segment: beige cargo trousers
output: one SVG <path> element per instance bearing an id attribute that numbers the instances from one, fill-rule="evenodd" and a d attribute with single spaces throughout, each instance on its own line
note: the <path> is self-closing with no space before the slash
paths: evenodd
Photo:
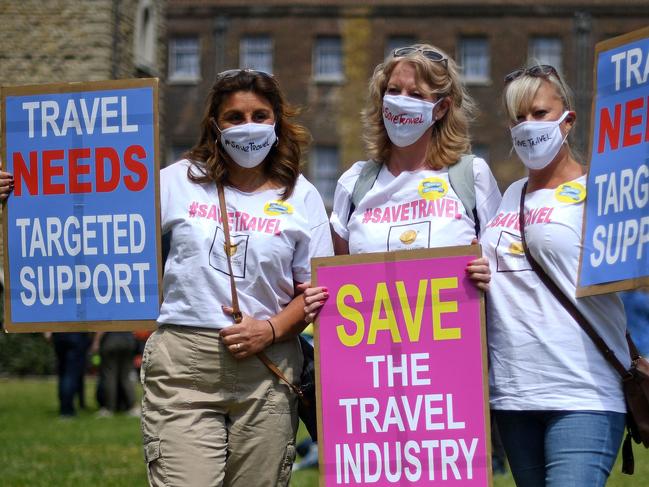
<path id="1" fill-rule="evenodd" d="M 161 325 L 146 343 L 141 370 L 141 379 L 144 390 L 141 423 L 149 483 L 153 487 L 272 487 L 288 485 L 295 456 L 295 438 L 298 422 L 296 396 L 283 384 L 255 357 L 239 360 L 234 359 L 219 338 L 217 330 L 175 325 Z M 294 383 L 303 364 L 299 341 L 295 340 L 275 344 L 264 351 Z"/>

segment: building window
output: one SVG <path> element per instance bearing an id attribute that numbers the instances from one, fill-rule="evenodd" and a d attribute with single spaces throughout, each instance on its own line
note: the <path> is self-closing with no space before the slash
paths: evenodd
<path id="1" fill-rule="evenodd" d="M 240 68 L 250 68 L 255 70 L 262 71 L 269 74 L 273 72 L 273 47 L 271 38 L 268 36 L 246 36 L 241 39 L 240 44 Z"/>
<path id="2" fill-rule="evenodd" d="M 529 42 L 528 51 L 528 62 L 535 64 L 548 64 L 553 66 L 558 72 L 562 72 L 562 44 L 561 39 L 554 37 L 532 37 Z"/>
<path id="3" fill-rule="evenodd" d="M 398 48 L 411 46 L 416 43 L 416 38 L 412 36 L 390 36 L 387 40 L 384 55 L 386 58 L 391 56 L 394 50 Z"/>
<path id="4" fill-rule="evenodd" d="M 169 81 L 183 81 L 194 82 L 200 80 L 200 63 L 199 42 L 197 37 L 178 37 L 170 39 L 169 50 Z"/>
<path id="5" fill-rule="evenodd" d="M 342 81 L 344 77 L 342 53 L 342 46 L 341 37 L 317 37 L 314 52 L 314 77 L 316 81 L 323 82 L 333 82 Z"/>
<path id="6" fill-rule="evenodd" d="M 156 55 L 157 33 L 157 16 L 153 0 L 139 0 L 136 14 L 134 40 L 134 60 L 137 68 L 152 75 L 157 75 L 157 62 Z"/>
<path id="7" fill-rule="evenodd" d="M 332 204 L 339 171 L 339 152 L 337 147 L 333 146 L 326 146 L 316 145 L 311 153 L 310 164 L 310 171 L 312 182 L 316 187 L 321 195 L 326 206 L 330 208 Z"/>
<path id="8" fill-rule="evenodd" d="M 464 81 L 470 83 L 486 83 L 490 81 L 490 61 L 488 40 L 483 37 L 465 37 L 460 39 L 459 50 L 459 57 Z"/>

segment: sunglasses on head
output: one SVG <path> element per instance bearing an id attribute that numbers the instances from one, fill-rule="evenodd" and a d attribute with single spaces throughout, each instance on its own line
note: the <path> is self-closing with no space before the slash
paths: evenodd
<path id="1" fill-rule="evenodd" d="M 439 62 L 443 64 L 446 69 L 448 64 L 448 59 L 441 54 L 435 50 L 417 47 L 404 47 L 402 48 L 398 48 L 393 51 L 393 57 L 402 57 L 407 56 L 414 53 L 420 53 L 428 59 L 435 62 Z"/>
<path id="2" fill-rule="evenodd" d="M 554 67 L 550 65 L 542 64 L 544 65 L 536 65 L 526 69 L 519 69 L 511 72 L 504 77 L 504 83 L 507 84 L 525 75 L 536 77 L 542 77 L 547 78 L 551 76 L 555 76 L 560 82 L 561 80 L 558 73 Z"/>
<path id="3" fill-rule="evenodd" d="M 268 79 L 274 80 L 273 75 L 263 71 L 246 68 L 239 68 L 237 69 L 232 69 L 224 71 L 218 73 L 216 77 L 218 80 L 222 80 L 226 79 L 233 78 L 243 73 L 246 73 L 255 76 L 259 76 L 263 78 Z"/>

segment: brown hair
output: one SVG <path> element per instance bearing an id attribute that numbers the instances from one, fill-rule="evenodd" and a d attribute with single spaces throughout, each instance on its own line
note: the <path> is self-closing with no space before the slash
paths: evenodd
<path id="1" fill-rule="evenodd" d="M 382 163 L 388 160 L 392 146 L 383 122 L 382 110 L 383 98 L 391 75 L 398 62 L 409 62 L 415 69 L 418 84 L 425 81 L 432 89 L 427 95 L 437 94 L 439 100 L 449 96 L 451 103 L 446 115 L 434 123 L 426 159 L 429 166 L 435 170 L 456 163 L 464 153 L 470 152 L 469 124 L 476 110 L 474 102 L 463 87 L 456 63 L 441 50 L 429 44 L 416 44 L 410 47 L 420 49 L 404 56 L 394 57 L 391 53 L 385 61 L 376 67 L 369 84 L 369 97 L 367 106 L 363 113 L 363 120 L 365 128 L 364 139 L 371 158 Z M 433 61 L 422 54 L 422 50 L 436 51 L 444 57 L 445 62 Z"/>
<path id="2" fill-rule="evenodd" d="M 262 164 L 265 175 L 272 181 L 284 188 L 282 199 L 288 198 L 292 193 L 300 173 L 300 160 L 310 141 L 310 135 L 306 128 L 291 121 L 297 114 L 298 110 L 289 105 L 285 99 L 275 78 L 265 73 L 247 69 L 226 71 L 218 75 L 209 94 L 205 111 L 201 124 L 201 132 L 198 142 L 184 155 L 192 164 L 188 170 L 188 178 L 197 183 L 216 182 L 226 182 L 228 178 L 228 166 L 225 162 L 230 159 L 219 141 L 216 123 L 222 103 L 230 95 L 237 92 L 251 92 L 266 99 L 272 107 L 275 118 L 275 129 L 277 141 Z"/>

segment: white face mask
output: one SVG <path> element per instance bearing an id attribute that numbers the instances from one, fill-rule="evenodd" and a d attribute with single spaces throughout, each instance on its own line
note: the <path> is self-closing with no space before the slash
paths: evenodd
<path id="1" fill-rule="evenodd" d="M 405 147 L 410 145 L 417 141 L 434 122 L 433 115 L 434 106 L 440 101 L 434 103 L 401 95 L 384 95 L 383 100 L 383 121 L 389 137 L 393 144 L 399 147 Z"/>
<path id="2" fill-rule="evenodd" d="M 247 168 L 253 168 L 259 165 L 266 157 L 277 139 L 275 132 L 275 125 L 252 123 L 248 123 L 228 128 L 221 131 L 221 142 L 225 150 L 235 162 L 242 167 Z"/>
<path id="3" fill-rule="evenodd" d="M 560 125 L 567 116 L 569 112 L 565 111 L 559 119 L 555 121 L 529 121 L 523 122 L 511 128 L 511 134 L 513 146 L 519 157 L 528 168 L 534 170 L 539 170 L 544 168 L 556 157 L 568 134 L 564 137 L 561 132 Z"/>

